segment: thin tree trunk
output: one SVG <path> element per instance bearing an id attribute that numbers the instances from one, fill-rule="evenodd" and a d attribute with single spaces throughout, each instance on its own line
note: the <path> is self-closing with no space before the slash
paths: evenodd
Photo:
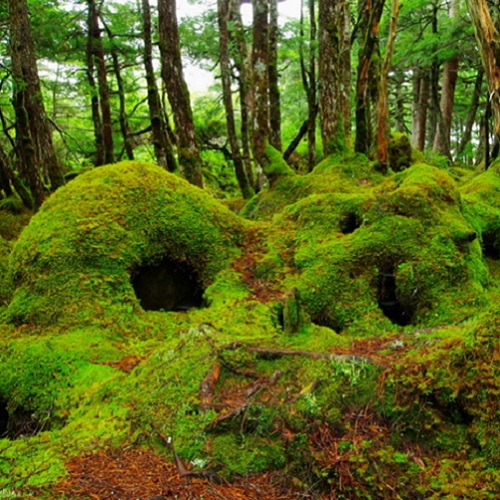
<path id="1" fill-rule="evenodd" d="M 451 146 L 450 141 L 452 117 L 456 83 L 458 75 L 459 61 L 458 55 L 455 55 L 453 58 L 445 62 L 443 70 L 443 78 L 441 90 L 440 110 L 442 119 L 439 121 L 434 140 L 433 149 L 440 154 L 451 158 Z M 457 0 L 452 0 L 449 13 L 450 18 L 457 18 L 458 5 Z"/>
<path id="2" fill-rule="evenodd" d="M 143 55 L 147 88 L 147 96 L 151 126 L 152 138 L 156 161 L 158 165 L 174 173 L 177 169 L 177 164 L 169 138 L 166 127 L 160 98 L 154 70 L 153 61 L 151 11 L 149 0 L 142 0 L 142 12 L 143 30 L 144 50 Z"/>
<path id="3" fill-rule="evenodd" d="M 264 170 L 267 162 L 266 151 L 270 133 L 269 118 L 269 82 L 268 77 L 269 55 L 269 0 L 253 0 L 253 19 L 252 38 L 253 42 L 252 53 L 253 86 L 254 98 L 254 115 L 253 146 L 254 156 L 260 167 Z"/>
<path id="4" fill-rule="evenodd" d="M 422 152 L 425 147 L 426 128 L 429 103 L 429 94 L 430 80 L 428 70 L 422 70 L 420 69 L 415 71 L 417 75 L 414 81 L 415 94 L 413 114 L 412 137 L 413 146 Z"/>
<path id="5" fill-rule="evenodd" d="M 104 164 L 104 148 L 102 124 L 101 115 L 99 107 L 99 100 L 97 86 L 94 75 L 95 69 L 93 54 L 93 41 L 91 24 L 91 11 L 89 7 L 87 24 L 88 26 L 88 32 L 86 50 L 86 70 L 87 80 L 90 88 L 91 106 L 91 111 L 93 126 L 95 150 L 94 166 L 99 166 Z"/>
<path id="6" fill-rule="evenodd" d="M 102 139 L 104 158 L 104 163 L 114 163 L 114 152 L 112 124 L 110 101 L 105 56 L 102 43 L 101 30 L 99 24 L 99 12 L 95 0 L 88 0 L 89 10 L 89 22 L 90 48 L 93 61 L 97 69 L 97 84 L 102 122 Z"/>
<path id="7" fill-rule="evenodd" d="M 134 160 L 134 153 L 132 143 L 129 136 L 129 129 L 126 110 L 126 104 L 125 93 L 122 75 L 121 74 L 121 68 L 117 48 L 113 41 L 114 35 L 101 18 L 111 44 L 111 51 L 110 51 L 113 64 L 113 71 L 114 71 L 117 84 L 119 101 L 119 123 L 124 145 L 124 149 L 129 160 Z"/>
<path id="8" fill-rule="evenodd" d="M 219 56 L 221 71 L 221 76 L 223 95 L 223 100 L 226 113 L 226 123 L 233 164 L 240 189 L 244 198 L 248 199 L 254 194 L 247 177 L 237 138 L 231 87 L 228 22 L 230 13 L 229 8 L 229 0 L 218 0 L 219 49 Z"/>
<path id="9" fill-rule="evenodd" d="M 351 18 L 349 1 L 345 0 L 340 4 L 341 14 L 341 31 L 340 58 L 341 61 L 340 68 L 341 75 L 340 84 L 341 109 L 344 120 L 344 134 L 346 138 L 350 136 L 351 130 L 351 105 L 350 101 L 351 87 L 351 27 Z"/>
<path id="10" fill-rule="evenodd" d="M 308 107 L 308 127 L 307 131 L 308 143 L 308 170 L 312 171 L 316 163 L 316 119 L 318 107 L 317 98 L 316 63 L 316 53 L 315 46 L 317 42 L 317 32 L 315 10 L 315 0 L 309 0 L 309 18 L 310 24 L 309 47 L 309 86 L 307 95 Z"/>
<path id="11" fill-rule="evenodd" d="M 251 63 L 245 38 L 244 28 L 239 7 L 239 0 L 230 0 L 230 20 L 234 28 L 230 33 L 230 44 L 232 43 L 234 47 L 234 63 L 238 74 L 241 123 L 240 128 L 240 133 L 242 145 L 243 158 L 246 174 L 249 181 L 254 190 L 258 191 L 259 187 L 258 182 L 258 178 L 254 173 L 251 145 L 252 127 L 250 118 L 252 114 L 253 103 L 251 87 L 251 71 L 249 67 Z"/>
<path id="12" fill-rule="evenodd" d="M 373 57 L 378 45 L 379 26 L 385 0 L 366 0 L 363 5 L 360 15 L 362 20 L 362 35 L 361 48 L 359 54 L 358 71 L 355 100 L 356 133 L 355 146 L 355 151 L 366 154 L 368 153 L 371 142 L 370 121 L 370 76 L 373 75 Z"/>
<path id="13" fill-rule="evenodd" d="M 339 44 L 340 36 L 340 14 L 338 2 L 332 2 L 328 0 L 319 0 L 319 18 L 318 29 L 319 45 L 318 68 L 320 85 L 319 90 L 319 106 L 321 133 L 323 146 L 323 152 L 325 156 L 342 151 L 345 147 L 345 140 L 343 124 L 343 111 L 341 107 L 340 84 L 341 77 L 340 62 L 340 48 Z"/>
<path id="14" fill-rule="evenodd" d="M 202 162 L 195 134 L 195 130 L 188 88 L 184 78 L 182 65 L 176 11 L 176 0 L 159 0 L 158 4 L 159 12 L 159 30 L 162 72 L 163 79 L 174 118 L 175 130 L 178 139 L 177 146 L 179 163 L 184 175 L 189 182 L 203 188 L 203 182 L 201 166 Z"/>
<path id="15" fill-rule="evenodd" d="M 477 73 L 470 105 L 469 106 L 469 112 L 461 138 L 457 150 L 457 155 L 462 155 L 467 145 L 471 141 L 473 127 L 476 121 L 476 117 L 480 99 L 482 92 L 481 92 L 483 84 L 484 75 L 484 71 L 481 67 Z"/>
<path id="16" fill-rule="evenodd" d="M 281 112 L 278 67 L 278 40 L 279 36 L 278 17 L 278 0 L 270 0 L 269 8 L 270 6 L 269 43 L 269 96 L 270 118 L 270 134 L 269 143 L 279 151 L 282 151 L 281 128 Z"/>
<path id="17" fill-rule="evenodd" d="M 388 41 L 381 72 L 380 85 L 378 94 L 377 113 L 377 135 L 378 163 L 381 171 L 386 172 L 388 167 L 388 148 L 390 132 L 388 106 L 387 102 L 388 98 L 388 81 L 389 71 L 391 66 L 395 40 L 396 36 L 396 30 L 400 7 L 399 0 L 392 0 L 391 20 Z"/>

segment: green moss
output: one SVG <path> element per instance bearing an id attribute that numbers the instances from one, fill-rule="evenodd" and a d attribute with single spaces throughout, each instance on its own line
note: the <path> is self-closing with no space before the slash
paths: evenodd
<path id="1" fill-rule="evenodd" d="M 23 322 L 51 323 L 55 321 L 82 322 L 101 319 L 112 309 L 125 313 L 132 311 L 140 312 L 138 301 L 134 294 L 130 280 L 133 269 L 157 262 L 166 256 L 174 261 L 187 263 L 205 286 L 212 282 L 216 273 L 222 269 L 236 252 L 244 227 L 237 217 L 202 191 L 175 176 L 147 163 L 125 162 L 120 164 L 96 169 L 80 176 L 50 197 L 30 223 L 14 246 L 11 260 L 17 286 L 6 316 L 8 321 Z"/>

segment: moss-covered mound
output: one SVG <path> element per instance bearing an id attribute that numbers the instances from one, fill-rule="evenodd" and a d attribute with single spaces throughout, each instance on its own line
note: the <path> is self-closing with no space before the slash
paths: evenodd
<path id="1" fill-rule="evenodd" d="M 275 220 L 275 225 L 293 232 L 295 245 L 294 261 L 299 273 L 296 283 L 300 296 L 313 321 L 339 331 L 348 326 L 368 330 L 392 323 L 399 325 L 431 325 L 461 320 L 474 313 L 477 307 L 486 303 L 485 288 L 489 282 L 489 273 L 482 256 L 477 230 L 464 212 L 461 196 L 453 179 L 446 173 L 434 167 L 418 163 L 400 173 L 388 177 L 374 186 L 367 186 L 367 182 L 352 183 L 350 191 L 339 189 L 338 167 L 329 176 L 326 162 L 323 168 L 321 194 L 311 194 L 285 207 Z"/>
<path id="2" fill-rule="evenodd" d="M 162 309 L 189 307 L 193 303 L 199 303 L 204 289 L 235 254 L 242 236 L 243 224 L 236 216 L 201 190 L 151 164 L 136 162 L 125 162 L 120 164 L 98 168 L 77 178 L 51 196 L 32 220 L 13 247 L 11 263 L 15 278 L 16 290 L 6 316 L 9 321 L 46 324 L 61 320 L 81 322 L 102 318 L 114 308 L 125 314 L 140 309 L 134 286 L 145 308 Z M 181 298 L 163 301 L 160 296 L 178 294 Z M 169 291 L 160 283 L 171 283 Z"/>
<path id="3" fill-rule="evenodd" d="M 48 200 L 14 246 L 11 261 L 17 289 L 4 317 L 12 323 L 0 326 L 0 431 L 0 487 L 23 494 L 29 486 L 52 485 L 65 476 L 67 458 L 101 448 L 147 446 L 172 459 L 172 449 L 164 441 L 171 436 L 177 454 L 196 468 L 225 478 L 278 469 L 307 491 L 330 498 L 494 498 L 500 486 L 499 459 L 498 310 L 498 272 L 494 255 L 500 187 L 495 169 L 479 175 L 462 186 L 446 171 L 423 164 L 383 176 L 362 156 L 328 158 L 309 176 L 284 175 L 249 202 L 243 213 L 260 222 L 250 222 L 236 216 L 201 191 L 151 165 L 132 162 L 97 169 L 74 180 Z M 175 312 L 200 300 L 205 307 L 179 313 Z M 184 303 L 172 299 L 192 289 Z M 162 294 L 170 298 L 146 311 Z M 175 293 L 161 286 L 170 282 Z"/>

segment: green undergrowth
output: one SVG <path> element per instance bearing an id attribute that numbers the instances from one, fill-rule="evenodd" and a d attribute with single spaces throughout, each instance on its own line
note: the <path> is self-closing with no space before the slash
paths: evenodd
<path id="1" fill-rule="evenodd" d="M 68 458 L 103 449 L 140 445 L 150 447 L 172 461 L 169 438 L 180 457 L 195 469 L 212 470 L 226 479 L 279 468 L 299 486 L 331 494 L 332 498 L 493 498 L 500 487 L 499 453 L 499 271 L 500 177 L 494 164 L 487 173 L 453 174 L 451 165 L 431 166 L 417 161 L 400 172 L 383 175 L 363 156 L 348 154 L 325 159 L 311 174 L 301 176 L 288 172 L 247 203 L 237 215 L 202 191 L 150 164 L 131 162 L 99 168 L 79 176 L 51 197 L 15 242 L 0 241 L 0 311 L 3 321 L 0 337 L 0 488 L 21 493 L 34 486 L 54 498 L 49 487 L 65 477 Z M 135 273 L 164 259 L 187 266 L 202 286 L 203 302 L 186 310 L 145 310 L 132 285 Z"/>

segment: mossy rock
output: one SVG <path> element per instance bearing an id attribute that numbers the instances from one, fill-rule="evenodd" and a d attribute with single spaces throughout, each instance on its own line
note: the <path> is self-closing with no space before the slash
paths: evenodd
<path id="1" fill-rule="evenodd" d="M 183 180 L 151 164 L 132 161 L 98 168 L 79 176 L 51 196 L 32 220 L 13 247 L 11 261 L 16 287 L 13 299 L 6 313 L 5 320 L 17 323 L 49 324 L 57 321 L 84 322 L 99 320 L 113 311 L 127 314 L 142 311 L 131 282 L 146 267 L 146 277 L 141 277 L 142 281 L 175 267 L 174 273 L 184 273 L 194 279 L 200 295 L 236 253 L 244 231 L 244 222 L 206 193 Z"/>
<path id="2" fill-rule="evenodd" d="M 388 178 L 370 190 L 360 190 L 356 193 L 335 193 L 311 195 L 287 207 L 276 220 L 277 224 L 295 223 L 295 263 L 299 271 L 296 285 L 307 310 L 315 322 L 340 331 L 350 326 L 367 331 L 378 329 L 388 318 L 398 325 L 423 324 L 462 320 L 475 311 L 473 306 L 487 303 L 485 288 L 488 282 L 488 270 L 483 261 L 476 231 L 463 214 L 461 196 L 454 181 L 444 171 L 422 164 L 417 164 L 406 170 Z"/>

